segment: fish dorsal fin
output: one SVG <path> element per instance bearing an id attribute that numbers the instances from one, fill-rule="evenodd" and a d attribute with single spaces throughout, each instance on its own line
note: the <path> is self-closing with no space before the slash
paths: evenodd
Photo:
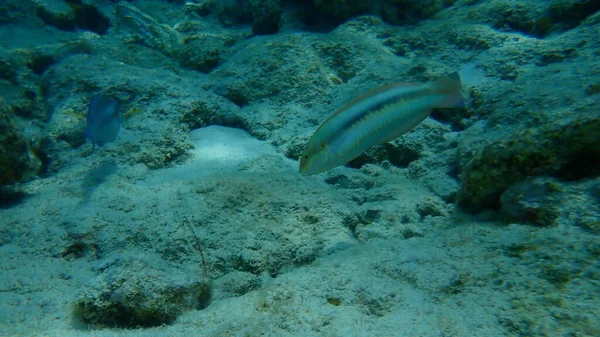
<path id="1" fill-rule="evenodd" d="M 462 83 L 461 78 L 458 72 L 454 72 L 449 75 L 432 82 L 431 89 L 434 93 L 438 95 L 442 95 L 447 98 L 444 102 L 437 106 L 440 108 L 451 108 L 464 106 L 464 100 L 461 93 L 462 89 Z"/>
<path id="2" fill-rule="evenodd" d="M 393 88 L 412 88 L 420 86 L 421 84 L 414 83 L 400 82 L 390 84 L 374 88 L 370 90 L 346 104 L 336 111 L 331 117 L 331 118 L 340 114 L 347 110 L 352 106 Z"/>
<path id="3" fill-rule="evenodd" d="M 437 88 L 439 93 L 450 94 L 457 93 L 455 92 L 460 92 L 462 88 L 462 84 L 460 76 L 458 72 L 454 72 L 449 75 L 436 80 L 436 81 L 432 82 L 433 86 Z"/>

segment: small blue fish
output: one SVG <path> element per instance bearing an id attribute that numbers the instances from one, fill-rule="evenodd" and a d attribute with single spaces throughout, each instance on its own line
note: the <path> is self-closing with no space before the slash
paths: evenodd
<path id="1" fill-rule="evenodd" d="M 121 120 L 119 109 L 119 104 L 113 97 L 97 94 L 92 97 L 90 103 L 87 118 L 87 125 L 85 133 L 88 138 L 90 138 L 93 144 L 93 152 L 96 145 L 101 146 L 115 140 L 120 130 Z"/>

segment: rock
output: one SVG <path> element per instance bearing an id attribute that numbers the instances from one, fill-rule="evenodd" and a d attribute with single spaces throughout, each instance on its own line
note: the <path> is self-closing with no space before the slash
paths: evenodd
<path id="1" fill-rule="evenodd" d="M 527 222 L 542 226 L 552 226 L 560 214 L 560 210 L 558 204 L 562 196 L 562 190 L 561 185 L 552 179 L 544 178 L 537 178 L 530 180 L 520 182 L 507 189 L 501 196 L 502 211 L 510 220 Z"/>
<path id="2" fill-rule="evenodd" d="M 215 75 L 215 92 L 227 98 L 241 107 L 258 101 L 265 100 L 281 105 L 293 102 L 297 104 L 312 105 L 329 101 L 327 90 L 337 85 L 332 82 L 330 74 L 334 74 L 346 84 L 360 74 L 366 76 L 366 70 L 377 65 L 385 67 L 400 67 L 398 59 L 377 45 L 373 40 L 360 35 L 354 35 L 354 30 L 359 31 L 373 20 L 357 20 L 339 28 L 338 31 L 328 34 L 326 38 L 314 38 L 309 34 L 279 34 L 268 37 L 257 37 L 239 44 L 239 50 L 210 75 Z M 361 87 L 343 87 L 344 100 L 336 103 L 338 107 L 361 94 L 367 89 L 382 83 L 381 76 L 370 76 L 360 81 Z M 267 116 L 271 121 L 279 119 L 272 116 Z M 255 117 L 265 118 L 263 114 Z"/>
<path id="3" fill-rule="evenodd" d="M 131 151 L 124 150 L 127 152 L 137 152 L 132 155 L 135 163 L 142 163 L 152 169 L 164 168 L 184 159 L 188 151 L 194 147 L 189 142 L 187 134 L 182 134 L 179 128 L 171 128 L 159 136 L 149 139 L 149 146 L 140 149 L 134 144 L 127 144 L 127 147 L 136 148 L 135 150 Z"/>
<path id="4" fill-rule="evenodd" d="M 543 36 L 547 35 L 550 29 L 543 20 L 545 7 L 544 3 L 540 2 L 527 2 L 501 1 L 489 5 L 488 10 L 484 10 L 485 14 L 481 13 L 478 15 L 489 15 L 493 27 L 502 31 L 513 31 L 536 36 Z"/>
<path id="5" fill-rule="evenodd" d="M 540 1 L 524 1 L 499 0 L 493 1 L 481 2 L 473 7 L 469 15 L 470 18 L 477 21 L 488 21 L 496 30 L 518 32 L 542 38 L 556 32 L 563 32 L 576 27 L 585 22 L 600 10 L 600 5 L 597 1 L 591 0 L 572 1 L 568 0 Z"/>
<path id="6" fill-rule="evenodd" d="M 313 101 L 329 85 L 321 68 L 317 66 L 320 62 L 314 53 L 310 44 L 310 39 L 296 34 L 287 34 L 279 36 L 274 36 L 268 39 L 262 38 L 255 38 L 250 45 L 230 57 L 229 61 L 218 68 L 214 73 L 217 84 L 216 92 L 232 101 L 239 106 L 244 106 L 259 99 L 268 97 L 284 99 L 288 102 L 294 100 L 301 102 Z"/>
<path id="7" fill-rule="evenodd" d="M 211 123 L 227 122 L 235 119 L 223 109 L 219 110 L 207 108 L 203 110 L 195 109 L 195 103 L 204 100 L 209 107 L 217 106 L 218 102 L 228 103 L 220 108 L 234 106 L 221 97 L 198 90 L 199 82 L 196 78 L 191 79 L 178 77 L 170 71 L 159 68 L 147 69 L 144 76 L 140 76 L 139 68 L 97 55 L 75 55 L 66 59 L 44 74 L 43 79 L 45 86 L 45 100 L 53 109 L 53 114 L 44 131 L 45 150 L 53 159 L 50 164 L 52 171 L 56 171 L 74 156 L 84 155 L 91 150 L 91 146 L 81 146 L 86 142 L 84 134 L 87 110 L 91 96 L 101 90 L 124 104 L 120 112 L 124 115 L 124 128 L 132 131 L 129 138 L 126 132 L 120 133 L 115 142 L 101 149 L 111 151 L 121 164 L 124 160 L 130 163 L 143 163 L 151 168 L 160 168 L 169 166 L 183 159 L 192 146 L 189 142 L 189 136 L 186 125 L 197 127 Z M 65 97 L 60 93 L 66 88 L 70 88 L 77 93 Z M 108 69 L 117 76 L 109 77 L 97 69 Z M 73 72 L 78 73 L 77 81 L 73 81 Z M 164 81 L 159 83 L 153 78 L 160 78 Z M 222 114 L 213 116 L 213 112 Z M 118 80 L 124 78 L 128 81 Z"/>
<path id="8" fill-rule="evenodd" d="M 52 0 L 54 1 L 35 1 L 35 10 L 36 16 L 42 20 L 46 24 L 65 31 L 75 31 L 77 27 L 74 14 L 65 1 Z"/>
<path id="9" fill-rule="evenodd" d="M 8 82 L 0 80 L 0 92 L 2 92 L 2 98 L 11 103 L 9 108 L 13 116 L 30 120 L 34 119 L 41 122 L 47 119 L 47 110 L 44 104 L 43 99 L 39 93 L 39 88 L 29 84 L 12 84 Z"/>
<path id="10" fill-rule="evenodd" d="M 421 203 L 417 204 L 417 211 L 422 218 L 429 216 L 434 216 L 432 217 L 441 216 L 447 216 L 450 212 L 450 207 L 439 198 L 429 197 L 423 199 Z"/>
<path id="11" fill-rule="evenodd" d="M 53 65 L 72 55 L 79 54 L 88 54 L 93 52 L 93 42 L 98 36 L 89 32 L 80 37 L 69 42 L 43 45 L 29 49 L 18 49 L 12 52 L 11 55 L 15 60 L 24 61 L 27 68 L 37 75 L 41 75 L 49 69 Z"/>
<path id="12" fill-rule="evenodd" d="M 123 253 L 114 253 L 102 260 L 97 269 L 100 275 L 90 281 L 74 304 L 74 314 L 76 318 L 89 325 L 125 328 L 148 327 L 172 323 L 182 313 L 187 310 L 200 309 L 206 306 L 210 295 L 210 285 L 205 281 L 199 280 L 196 275 L 184 272 L 162 259 L 147 252 L 143 252 L 138 255 Z"/>
<path id="13" fill-rule="evenodd" d="M 0 98 L 0 167 L 2 167 L 0 175 L 0 186 L 12 184 L 30 179 L 42 169 L 42 161 L 34 154 L 28 141 L 19 131 L 19 127 L 14 123 L 10 107 Z"/>
<path id="14" fill-rule="evenodd" d="M 225 62 L 235 51 L 232 47 L 238 42 L 239 38 L 232 34 L 221 34 L 200 33 L 186 37 L 183 41 L 183 45 L 179 56 L 180 64 L 184 67 L 200 71 L 204 73 L 209 73 L 221 64 Z"/>
<path id="15" fill-rule="evenodd" d="M 497 208 L 500 204 L 500 195 L 510 186 L 530 176 L 549 175 L 556 174 L 567 179 L 586 167 L 585 158 L 597 158 L 600 154 L 597 145 L 600 141 L 600 117 L 589 115 L 582 115 L 574 118 L 564 119 L 548 123 L 535 128 L 524 128 L 502 138 L 497 139 L 476 152 L 469 160 L 459 160 L 460 172 L 459 178 L 462 184 L 459 194 L 461 204 L 470 208 L 479 209 L 490 207 Z"/>

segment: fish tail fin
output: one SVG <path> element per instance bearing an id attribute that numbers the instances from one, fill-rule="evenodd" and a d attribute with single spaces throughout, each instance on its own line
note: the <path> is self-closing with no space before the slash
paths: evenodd
<path id="1" fill-rule="evenodd" d="M 437 107 L 444 108 L 449 108 L 460 107 L 464 106 L 464 100 L 462 94 L 461 95 L 462 84 L 460 76 L 458 72 L 454 72 L 454 73 L 439 79 L 433 82 L 433 86 L 436 93 L 445 96 L 443 103 Z"/>

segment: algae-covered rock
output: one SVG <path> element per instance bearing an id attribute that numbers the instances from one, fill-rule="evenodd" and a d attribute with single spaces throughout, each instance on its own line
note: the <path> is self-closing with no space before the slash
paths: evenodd
<path id="1" fill-rule="evenodd" d="M 122 253 L 115 253 L 106 258 L 99 264 L 98 268 L 100 275 L 90 281 L 74 304 L 74 316 L 83 323 L 95 326 L 122 327 L 128 328 L 158 326 L 171 323 L 184 311 L 196 309 L 201 309 L 207 305 L 210 298 L 210 285 L 205 281 L 199 280 L 197 275 L 186 272 L 147 252 L 137 255 Z"/>
<path id="2" fill-rule="evenodd" d="M 263 100 L 275 101 L 279 104 L 288 104 L 292 102 L 311 105 L 328 101 L 327 90 L 341 83 L 346 83 L 360 74 L 369 78 L 363 79 L 363 83 L 384 77 L 390 74 L 365 71 L 377 65 L 390 70 L 401 65 L 396 58 L 380 47 L 372 40 L 355 32 L 377 20 L 357 20 L 328 35 L 316 38 L 309 34 L 279 34 L 268 37 L 257 37 L 239 44 L 239 50 L 217 69 L 211 73 L 216 79 L 216 92 L 240 106 L 244 106 Z M 358 96 L 366 88 L 362 86 L 349 94 Z"/>
<path id="3" fill-rule="evenodd" d="M 597 158 L 600 154 L 600 116 L 584 115 L 569 120 L 562 120 L 535 128 L 522 129 L 486 145 L 469 160 L 460 163 L 460 179 L 462 186 L 460 193 L 460 200 L 463 205 L 476 209 L 480 209 L 490 207 L 495 208 L 499 206 L 500 196 L 508 187 L 527 177 L 543 175 L 558 175 L 566 179 L 573 179 L 572 173 L 582 174 L 581 166 L 586 166 L 586 158 Z M 584 174 L 594 174 L 593 171 Z"/>
<path id="4" fill-rule="evenodd" d="M 491 26 L 501 31 L 512 31 L 543 38 L 553 33 L 566 31 L 576 27 L 585 22 L 600 10 L 600 2 L 593 0 L 582 0 L 574 1 L 568 0 L 534 1 L 498 0 L 494 1 L 479 1 L 471 7 L 468 17 L 473 20 L 481 22 L 489 22 Z"/>
<path id="5" fill-rule="evenodd" d="M 11 59 L 4 49 L 0 49 L 0 79 L 3 79 L 13 83 L 16 81 L 17 73 L 17 67 L 14 60 Z"/>
<path id="6" fill-rule="evenodd" d="M 326 76 L 318 58 L 310 44 L 310 39 L 300 35 L 287 34 L 269 38 L 263 37 L 253 38 L 253 44 L 249 45 L 243 50 L 231 56 L 228 61 L 212 73 L 218 78 L 216 92 L 240 106 L 244 106 L 259 99 L 280 97 L 285 96 L 285 101 L 309 102 L 320 96 L 321 92 L 329 86 Z"/>
<path id="7" fill-rule="evenodd" d="M 537 225 L 544 226 L 553 225 L 559 216 L 560 212 L 559 204 L 560 200 L 563 195 L 561 185 L 552 179 L 548 179 L 538 178 L 517 183 L 506 190 L 501 196 L 502 208 L 504 214 L 508 216 L 510 220 L 529 222 Z"/>
<path id="8" fill-rule="evenodd" d="M 34 1 L 35 7 L 35 15 L 46 24 L 61 30 L 68 31 L 74 31 L 77 27 L 74 14 L 71 10 L 66 1 L 59 1 L 55 0 L 49 1 L 38 0 Z"/>
<path id="9" fill-rule="evenodd" d="M 77 54 L 88 54 L 93 52 L 94 41 L 98 36 L 94 34 L 86 33 L 77 38 L 67 42 L 61 43 L 41 45 L 37 47 L 28 49 L 16 49 L 11 53 L 12 59 L 17 59 L 21 62 L 25 62 L 26 67 L 36 75 L 41 75 L 53 65 L 61 61 L 70 56 Z"/>
<path id="10" fill-rule="evenodd" d="M 204 73 L 209 73 L 221 64 L 227 60 L 234 51 L 232 47 L 238 42 L 239 38 L 231 34 L 200 33 L 185 38 L 179 56 L 180 64 L 185 67 L 200 71 Z"/>
<path id="11" fill-rule="evenodd" d="M 26 180 L 41 170 L 42 164 L 39 158 L 33 153 L 27 140 L 19 131 L 19 129 L 12 119 L 12 114 L 10 108 L 4 101 L 0 99 L 0 166 L 2 169 L 0 172 L 0 185 L 7 185 Z"/>
<path id="12" fill-rule="evenodd" d="M 29 83 L 20 85 L 14 85 L 8 82 L 0 80 L 0 92 L 2 92 L 2 98 L 6 100 L 6 102 L 10 102 L 9 109 L 14 117 L 21 117 L 25 119 L 36 119 L 41 121 L 45 120 L 47 116 L 47 112 L 44 105 L 43 99 L 39 93 L 39 90 Z"/>
<path id="13" fill-rule="evenodd" d="M 132 150 L 127 152 L 137 152 L 132 155 L 134 163 L 143 163 L 150 168 L 154 169 L 167 167 L 176 162 L 179 162 L 185 159 L 187 152 L 193 147 L 189 142 L 186 134 L 182 134 L 178 129 L 174 128 L 158 136 L 149 139 L 149 146 L 140 149 L 136 144 L 128 144 L 127 148 Z M 134 146 L 137 149 L 133 150 Z"/>

